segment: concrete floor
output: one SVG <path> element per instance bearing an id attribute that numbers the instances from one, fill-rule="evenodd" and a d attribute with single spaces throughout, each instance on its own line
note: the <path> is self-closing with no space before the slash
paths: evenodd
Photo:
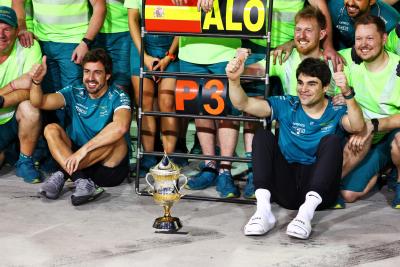
<path id="1" fill-rule="evenodd" d="M 119 187 L 106 189 L 106 193 L 98 200 L 79 207 L 72 206 L 70 202 L 71 191 L 67 189 L 59 200 L 51 201 L 38 197 L 36 193 L 40 185 L 25 184 L 10 167 L 0 170 L 0 266 L 182 266 L 357 266 L 400 266 L 400 211 L 390 208 L 388 201 L 393 197 L 393 193 L 387 193 L 386 187 L 365 199 L 349 206 L 343 210 L 317 212 L 313 224 L 313 232 L 309 241 L 302 241 L 290 238 L 284 233 L 288 222 L 295 216 L 295 212 L 282 209 L 274 204 L 272 209 L 278 220 L 276 228 L 265 236 L 257 237 L 245 237 L 242 233 L 242 228 L 254 211 L 254 206 L 226 203 L 182 200 L 173 207 L 172 213 L 180 218 L 184 226 L 178 234 L 157 234 L 151 226 L 155 218 L 162 215 L 162 208 L 156 205 L 151 197 L 139 196 L 134 193 L 133 184 L 126 183 Z M 190 168 L 185 168 L 185 173 L 193 173 L 196 163 L 192 163 Z M 204 193 L 216 197 L 215 189 L 211 188 Z"/>

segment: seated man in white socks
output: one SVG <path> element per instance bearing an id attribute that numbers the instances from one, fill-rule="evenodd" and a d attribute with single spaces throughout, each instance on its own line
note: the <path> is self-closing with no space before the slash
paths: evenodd
<path id="1" fill-rule="evenodd" d="M 230 61 L 226 67 L 226 71 L 229 81 L 229 95 L 233 105 L 238 109 L 258 117 L 271 117 L 271 120 L 278 120 L 280 124 L 279 139 L 270 132 L 260 128 L 256 133 L 252 143 L 253 151 L 252 158 L 257 209 L 245 227 L 244 231 L 245 235 L 261 235 L 266 233 L 274 227 L 276 220 L 271 211 L 270 198 L 283 207 L 289 209 L 299 209 L 298 215 L 289 224 L 287 228 L 287 235 L 307 240 L 311 232 L 311 221 L 316 209 L 328 208 L 334 204 L 338 195 L 343 161 L 341 138 L 336 134 L 338 130 L 343 129 L 350 133 L 359 133 L 365 126 L 361 110 L 354 98 L 354 92 L 348 85 L 340 64 L 333 76 L 336 83 L 346 100 L 346 106 L 334 106 L 325 94 L 329 87 L 331 76 L 330 68 L 321 59 L 307 58 L 298 67 L 296 73 L 297 81 L 297 96 L 281 96 L 271 97 L 266 100 L 246 96 L 240 84 L 240 76 L 243 72 L 245 60 L 249 54 L 247 49 L 239 49 L 236 58 Z"/>

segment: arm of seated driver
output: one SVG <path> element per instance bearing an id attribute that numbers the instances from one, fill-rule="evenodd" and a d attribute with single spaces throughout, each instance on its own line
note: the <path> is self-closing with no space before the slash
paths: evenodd
<path id="1" fill-rule="evenodd" d="M 271 110 L 270 106 L 266 100 L 259 99 L 252 97 L 248 97 L 240 84 L 240 76 L 244 70 L 244 65 L 245 61 L 248 56 L 248 49 L 239 48 L 237 54 L 237 56 L 228 63 L 226 69 L 226 73 L 228 78 L 229 84 L 229 96 L 231 101 L 234 106 L 238 109 L 254 116 L 261 117 L 269 117 L 271 114 Z"/>

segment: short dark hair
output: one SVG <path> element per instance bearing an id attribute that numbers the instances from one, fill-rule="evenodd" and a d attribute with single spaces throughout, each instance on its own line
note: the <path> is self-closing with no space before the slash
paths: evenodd
<path id="1" fill-rule="evenodd" d="M 111 58 L 104 49 L 100 48 L 96 48 L 87 52 L 82 61 L 82 66 L 89 62 L 101 62 L 103 65 L 105 69 L 106 74 L 111 74 L 112 72 L 112 62 Z"/>
<path id="2" fill-rule="evenodd" d="M 319 8 L 316 8 L 312 6 L 307 6 L 298 12 L 295 17 L 295 21 L 296 23 L 301 19 L 309 19 L 313 18 L 317 20 L 318 26 L 319 24 L 320 29 L 326 29 L 327 25 L 327 22 L 325 17 Z"/>
<path id="3" fill-rule="evenodd" d="M 313 58 L 305 58 L 299 65 L 296 71 L 296 78 L 298 79 L 299 75 L 302 74 L 307 76 L 314 77 L 318 78 L 321 82 L 323 87 L 324 87 L 330 84 L 331 77 L 332 75 L 330 70 L 327 64 L 323 61 L 319 59 Z"/>
<path id="4" fill-rule="evenodd" d="M 360 25 L 365 25 L 372 24 L 376 25 L 377 29 L 378 32 L 383 35 L 386 31 L 385 23 L 384 22 L 380 17 L 372 15 L 365 15 L 356 19 L 354 26 L 354 29 L 358 29 L 356 28 Z"/>

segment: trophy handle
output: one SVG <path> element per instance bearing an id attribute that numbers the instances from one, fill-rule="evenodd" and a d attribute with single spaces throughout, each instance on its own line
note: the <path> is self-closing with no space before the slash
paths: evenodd
<path id="1" fill-rule="evenodd" d="M 145 177 L 145 179 L 148 185 L 152 188 L 152 192 L 149 192 L 152 196 L 155 191 L 155 189 L 153 185 L 149 182 L 148 177 L 152 174 L 148 173 L 147 173 Z"/>
<path id="2" fill-rule="evenodd" d="M 181 174 L 180 173 L 178 180 L 179 182 L 179 180 L 182 176 L 185 180 L 185 182 L 179 187 L 179 191 L 181 191 L 183 187 L 187 184 L 188 180 L 188 179 L 185 175 Z"/>

